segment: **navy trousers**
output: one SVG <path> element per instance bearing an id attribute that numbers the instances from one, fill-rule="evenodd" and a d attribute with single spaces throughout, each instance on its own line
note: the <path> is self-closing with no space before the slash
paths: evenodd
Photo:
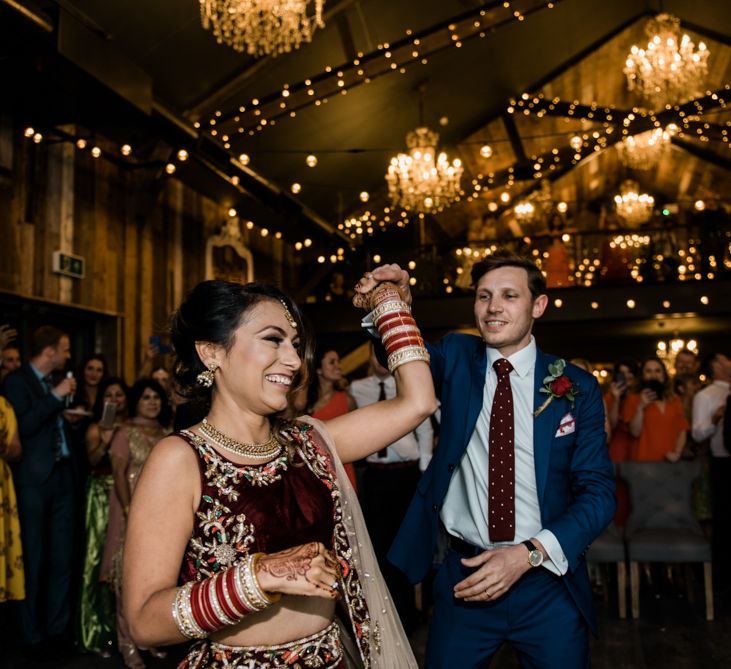
<path id="1" fill-rule="evenodd" d="M 68 631 L 71 614 L 71 584 L 75 521 L 75 494 L 73 468 L 69 459 L 56 464 L 50 478 L 40 487 L 17 486 L 17 492 L 25 568 L 26 598 L 19 606 L 21 634 L 23 643 L 29 645 L 43 643 L 50 637 L 60 637 Z"/>
<path id="2" fill-rule="evenodd" d="M 504 642 L 509 643 L 515 650 L 522 666 L 531 669 L 584 669 L 590 665 L 587 625 L 561 580 L 542 567 L 530 570 L 503 596 L 494 601 L 468 603 L 454 597 L 453 587 L 475 570 L 464 567 L 460 561 L 463 556 L 451 549 L 437 573 L 434 584 L 434 613 L 430 626 L 427 647 L 426 669 L 483 669 L 489 666 L 492 658 Z"/>

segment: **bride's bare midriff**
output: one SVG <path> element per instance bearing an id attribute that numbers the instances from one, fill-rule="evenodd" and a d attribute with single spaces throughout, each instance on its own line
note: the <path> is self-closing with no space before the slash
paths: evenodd
<path id="1" fill-rule="evenodd" d="M 320 631 L 327 627 L 334 618 L 335 601 L 318 597 L 298 596 L 285 595 L 276 603 L 259 613 L 248 616 L 239 624 L 211 635 L 213 641 L 233 646 L 265 646 L 282 644 L 308 636 Z"/>

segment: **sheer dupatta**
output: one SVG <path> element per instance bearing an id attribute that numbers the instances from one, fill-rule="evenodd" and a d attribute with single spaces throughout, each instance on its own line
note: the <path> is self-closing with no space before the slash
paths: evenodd
<path id="1" fill-rule="evenodd" d="M 345 529 L 349 553 L 348 559 L 351 569 L 356 574 L 367 609 L 359 614 L 364 615 L 368 634 L 364 636 L 357 628 L 360 623 L 354 610 L 349 611 L 351 625 L 360 649 L 363 666 L 367 669 L 417 669 L 418 666 L 377 562 L 357 496 L 351 485 L 333 442 L 323 422 L 308 416 L 297 419 L 312 426 L 317 436 L 318 446 L 324 447 L 335 470 L 335 482 L 339 490 L 342 507 L 342 523 Z M 347 605 L 347 594 L 344 599 Z"/>

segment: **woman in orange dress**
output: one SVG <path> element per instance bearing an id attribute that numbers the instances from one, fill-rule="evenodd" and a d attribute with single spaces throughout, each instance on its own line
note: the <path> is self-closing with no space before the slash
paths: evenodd
<path id="1" fill-rule="evenodd" d="M 356 408 L 355 402 L 345 389 L 345 380 L 342 374 L 339 355 L 334 349 L 321 349 L 317 346 L 314 361 L 316 368 L 316 375 L 309 387 L 308 391 L 307 406 L 309 415 L 323 421 L 327 421 L 350 412 Z M 345 462 L 345 470 L 354 490 L 358 490 L 354 464 Z"/>
<path id="2" fill-rule="evenodd" d="M 681 401 L 673 392 L 664 363 L 657 358 L 652 357 L 645 360 L 641 366 L 639 387 L 636 392 L 629 395 L 625 403 L 623 414 L 624 421 L 629 425 L 630 432 L 636 440 L 632 446 L 629 459 L 636 461 L 665 461 L 676 462 L 680 459 L 689 427 Z"/>

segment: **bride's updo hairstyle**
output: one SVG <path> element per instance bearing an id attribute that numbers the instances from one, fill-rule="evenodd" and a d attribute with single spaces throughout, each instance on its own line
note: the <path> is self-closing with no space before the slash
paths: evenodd
<path id="1" fill-rule="evenodd" d="M 285 304 L 296 323 L 300 341 L 298 352 L 303 364 L 294 379 L 290 393 L 294 393 L 308 385 L 314 342 L 309 325 L 295 303 L 274 285 L 258 282 L 243 284 L 219 280 L 208 280 L 200 283 L 192 290 L 171 318 L 170 329 L 171 341 L 175 355 L 173 371 L 178 391 L 181 395 L 206 407 L 210 406 L 211 395 L 215 386 L 208 388 L 197 382 L 198 375 L 206 369 L 195 348 L 196 342 L 208 342 L 221 346 L 227 351 L 233 347 L 236 329 L 245 322 L 250 311 L 261 302 L 269 300 L 280 305 Z"/>

